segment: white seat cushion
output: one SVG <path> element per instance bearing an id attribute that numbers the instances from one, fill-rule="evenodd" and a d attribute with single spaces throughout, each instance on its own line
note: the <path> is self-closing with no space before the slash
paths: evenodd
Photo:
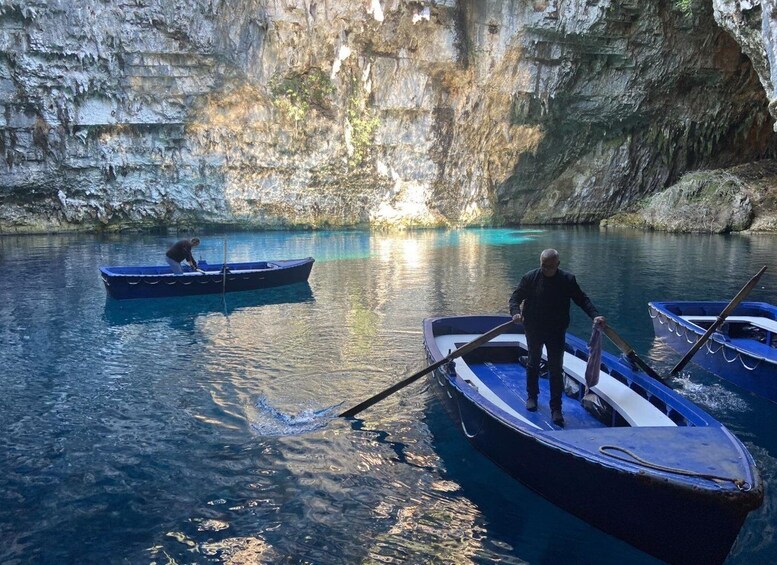
<path id="1" fill-rule="evenodd" d="M 724 319 L 724 323 L 747 323 L 752 325 L 777 334 L 777 321 L 765 317 L 743 316 L 729 316 Z M 717 316 L 681 316 L 682 319 L 698 325 L 697 322 L 713 322 L 717 320 Z"/>

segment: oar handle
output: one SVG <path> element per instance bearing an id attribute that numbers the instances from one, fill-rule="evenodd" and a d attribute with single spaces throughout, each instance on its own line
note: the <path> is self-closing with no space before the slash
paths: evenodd
<path id="1" fill-rule="evenodd" d="M 686 354 L 675 366 L 670 372 L 670 377 L 681 371 L 694 355 L 706 342 L 709 338 L 723 323 L 728 316 L 749 293 L 766 270 L 768 266 L 763 266 L 757 274 L 753 276 L 750 280 L 737 294 L 722 311 L 717 318 L 701 337 L 694 344 Z"/>
<path id="2" fill-rule="evenodd" d="M 632 347 L 622 338 L 617 334 L 613 328 L 606 324 L 604 331 L 608 337 L 624 354 L 627 358 L 641 368 L 646 374 L 662 383 L 664 382 L 663 378 L 638 356 Z"/>
<path id="3" fill-rule="evenodd" d="M 435 370 L 451 360 L 466 354 L 499 335 L 514 326 L 512 319 L 462 346 L 452 352 L 447 356 L 431 365 L 355 406 L 339 414 L 340 417 L 349 418 L 354 416 L 360 412 L 419 379 L 421 377 Z"/>

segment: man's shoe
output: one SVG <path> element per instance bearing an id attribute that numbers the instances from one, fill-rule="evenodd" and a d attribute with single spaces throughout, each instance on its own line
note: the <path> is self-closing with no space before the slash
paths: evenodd
<path id="1" fill-rule="evenodd" d="M 565 423 L 564 420 L 562 412 L 560 409 L 553 409 L 552 412 L 552 420 L 554 424 L 558 426 L 563 427 Z"/>
<path id="2" fill-rule="evenodd" d="M 526 405 L 526 410 L 533 412 L 537 410 L 537 402 L 536 398 L 530 397 L 526 400 L 525 406 Z"/>

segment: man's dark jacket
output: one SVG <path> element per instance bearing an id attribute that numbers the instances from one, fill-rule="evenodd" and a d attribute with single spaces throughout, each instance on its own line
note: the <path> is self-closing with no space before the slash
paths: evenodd
<path id="1" fill-rule="evenodd" d="M 168 249 L 166 253 L 166 256 L 176 261 L 180 262 L 186 260 L 194 265 L 196 265 L 192 255 L 192 244 L 190 240 L 183 239 L 177 242 Z"/>
<path id="2" fill-rule="evenodd" d="M 512 294 L 509 302 L 510 314 L 521 313 L 524 319 L 524 326 L 530 330 L 550 331 L 555 330 L 564 330 L 570 325 L 570 299 L 574 302 L 592 318 L 600 315 L 588 296 L 580 289 L 574 274 L 558 269 L 554 277 L 546 277 L 542 274 L 542 270 L 538 268 L 525 274 L 522 278 L 519 285 Z"/>

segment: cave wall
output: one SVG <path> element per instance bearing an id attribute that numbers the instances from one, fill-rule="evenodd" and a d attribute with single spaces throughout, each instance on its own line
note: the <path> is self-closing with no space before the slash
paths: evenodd
<path id="1" fill-rule="evenodd" d="M 524 0 L 417 1 L 395 0 L 237 0 L 31 1 L 2 3 L 0 13 L 0 233 L 80 229 L 115 229 L 224 224 L 249 227 L 388 225 L 417 226 L 523 223 L 580 223 L 597 221 L 671 184 L 688 170 L 729 166 L 773 156 L 775 143 L 764 78 L 733 34 L 717 23 L 719 8 L 702 1 L 689 13 L 675 2 Z"/>

